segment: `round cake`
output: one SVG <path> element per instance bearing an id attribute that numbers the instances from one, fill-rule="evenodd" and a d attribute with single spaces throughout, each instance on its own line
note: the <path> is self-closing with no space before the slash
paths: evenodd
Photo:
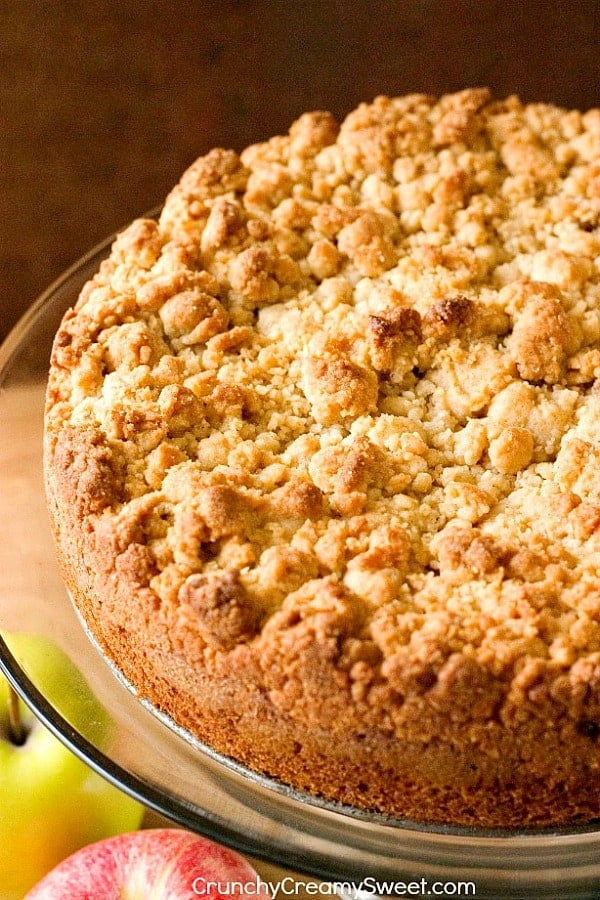
<path id="1" fill-rule="evenodd" d="M 377 97 L 337 123 L 328 112 L 307 112 L 286 134 L 237 152 L 217 148 L 193 163 L 169 195 L 157 220 L 141 217 L 115 239 L 109 256 L 65 316 L 54 342 L 47 397 L 44 458 L 48 503 L 62 576 L 92 636 L 140 696 L 216 752 L 310 796 L 400 820 L 504 828 L 591 823 L 600 813 L 600 110 L 583 113 L 472 89 L 444 96 Z"/>

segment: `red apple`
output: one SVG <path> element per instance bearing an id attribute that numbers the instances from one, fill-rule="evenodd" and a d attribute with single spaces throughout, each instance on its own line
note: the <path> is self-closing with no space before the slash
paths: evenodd
<path id="1" fill-rule="evenodd" d="M 157 828 L 123 834 L 88 845 L 67 858 L 54 869 L 26 895 L 25 900 L 118 900 L 192 900 L 199 897 L 211 900 L 241 896 L 269 898 L 267 886 L 248 862 L 236 852 L 191 832 L 174 828 Z"/>

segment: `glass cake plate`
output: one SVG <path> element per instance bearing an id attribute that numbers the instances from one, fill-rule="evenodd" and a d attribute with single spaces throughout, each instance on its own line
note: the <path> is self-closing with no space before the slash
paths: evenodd
<path id="1" fill-rule="evenodd" d="M 67 720 L 59 698 L 17 662 L 0 638 L 0 667 L 24 700 L 56 735 L 95 770 L 158 813 L 177 823 L 254 857 L 336 885 L 337 893 L 355 889 L 362 896 L 392 893 L 415 896 L 468 896 L 482 898 L 600 898 L 600 826 L 519 832 L 497 832 L 470 828 L 432 827 L 388 820 L 304 796 L 217 755 L 141 701 L 102 656 L 77 615 L 57 570 L 44 501 L 41 453 L 44 396 L 51 341 L 65 310 L 75 302 L 81 288 L 108 253 L 112 237 L 72 267 L 40 297 L 8 337 L 0 351 L 0 629 L 41 633 L 55 640 L 69 656 L 111 718 L 111 733 L 99 740 L 89 722 Z M 69 684 L 61 687 L 67 697 Z"/>

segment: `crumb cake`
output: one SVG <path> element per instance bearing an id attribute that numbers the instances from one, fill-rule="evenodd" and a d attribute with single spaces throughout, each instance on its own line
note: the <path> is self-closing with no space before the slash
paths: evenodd
<path id="1" fill-rule="evenodd" d="M 325 111 L 304 114 L 283 135 L 237 152 L 217 148 L 193 163 L 167 198 L 158 219 L 140 218 L 116 237 L 109 256 L 65 316 L 54 341 L 47 398 L 44 455 L 47 498 L 62 576 L 92 635 L 137 693 L 215 751 L 304 793 L 401 820 L 508 828 L 593 822 L 600 812 L 600 111 L 578 112 L 472 89 L 438 98 L 420 94 L 363 103 L 339 124 Z"/>

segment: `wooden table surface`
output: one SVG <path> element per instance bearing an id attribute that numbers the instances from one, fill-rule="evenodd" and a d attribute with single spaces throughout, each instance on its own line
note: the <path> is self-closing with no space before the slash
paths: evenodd
<path id="1" fill-rule="evenodd" d="M 134 217 L 158 205 L 186 166 L 213 146 L 242 147 L 286 130 L 293 119 L 307 109 L 328 108 L 340 119 L 359 102 L 381 93 L 398 94 L 421 91 L 437 94 L 470 86 L 488 85 L 498 97 L 517 92 L 527 101 L 539 100 L 583 108 L 600 104 L 599 3 L 595 0 L 544 0 L 269 0 L 119 0 L 118 4 L 97 0 L 3 0 L 0 39 L 0 338 L 47 284 L 91 247 Z"/>

